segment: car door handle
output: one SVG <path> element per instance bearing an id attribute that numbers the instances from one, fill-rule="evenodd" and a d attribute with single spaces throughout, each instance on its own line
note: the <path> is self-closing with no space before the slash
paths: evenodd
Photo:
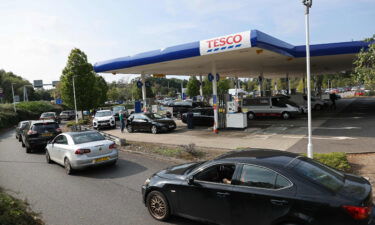
<path id="1" fill-rule="evenodd" d="M 289 204 L 288 203 L 288 201 L 284 200 L 280 200 L 272 199 L 270 200 L 272 204 L 280 206 L 285 205 Z"/>
<path id="2" fill-rule="evenodd" d="M 230 193 L 226 192 L 216 192 L 217 196 L 221 197 L 225 197 L 230 196 Z"/>

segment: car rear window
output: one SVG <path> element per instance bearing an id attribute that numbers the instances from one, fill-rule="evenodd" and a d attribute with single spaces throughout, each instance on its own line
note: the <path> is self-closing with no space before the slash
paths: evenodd
<path id="1" fill-rule="evenodd" d="M 53 113 L 44 113 L 43 112 L 42 117 L 53 117 L 56 115 Z"/>
<path id="2" fill-rule="evenodd" d="M 37 133 L 42 133 L 46 131 L 51 132 L 57 131 L 55 130 L 60 127 L 59 126 L 57 123 L 37 123 L 32 126 L 32 130 L 35 131 L 39 132 Z"/>
<path id="3" fill-rule="evenodd" d="M 339 190 L 344 184 L 344 175 L 338 171 L 317 162 L 313 160 L 305 158 L 300 158 L 300 161 L 294 168 L 297 173 L 329 189 L 330 190 L 335 192 Z"/>
<path id="4" fill-rule="evenodd" d="M 91 132 L 93 133 L 80 133 L 72 135 L 73 140 L 75 144 L 80 144 L 85 143 L 98 141 L 105 140 L 104 136 L 99 133 L 95 132 Z"/>

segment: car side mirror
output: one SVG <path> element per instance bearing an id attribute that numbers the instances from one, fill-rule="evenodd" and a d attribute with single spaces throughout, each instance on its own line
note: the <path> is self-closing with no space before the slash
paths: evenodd
<path id="1" fill-rule="evenodd" d="M 187 179 L 187 183 L 190 185 L 193 185 L 194 183 L 194 177 L 193 176 L 189 176 Z"/>

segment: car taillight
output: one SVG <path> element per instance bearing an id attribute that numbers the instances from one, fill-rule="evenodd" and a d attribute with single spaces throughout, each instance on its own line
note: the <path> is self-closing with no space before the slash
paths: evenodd
<path id="1" fill-rule="evenodd" d="M 75 152 L 75 154 L 80 155 L 88 153 L 92 152 L 91 151 L 90 149 L 77 149 Z"/>
<path id="2" fill-rule="evenodd" d="M 37 134 L 37 132 L 38 131 L 28 130 L 27 134 L 30 135 Z"/>
<path id="3" fill-rule="evenodd" d="M 114 143 L 110 145 L 109 148 L 110 149 L 115 149 L 116 148 L 116 144 Z"/>
<path id="4" fill-rule="evenodd" d="M 370 206 L 363 207 L 355 206 L 349 206 L 345 205 L 343 206 L 342 206 L 351 217 L 357 220 L 362 220 L 367 218 L 370 216 L 372 209 L 372 207 Z"/>

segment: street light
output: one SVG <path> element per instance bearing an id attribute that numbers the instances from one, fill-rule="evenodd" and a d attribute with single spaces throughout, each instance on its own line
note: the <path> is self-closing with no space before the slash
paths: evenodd
<path id="1" fill-rule="evenodd" d="M 309 158 L 313 158 L 313 147 L 312 140 L 311 109 L 311 87 L 310 66 L 310 44 L 309 23 L 309 11 L 312 5 L 312 0 L 302 0 L 302 2 L 305 6 L 306 7 L 305 14 L 305 21 L 306 41 L 306 61 L 307 81 L 307 97 L 308 103 L 307 101 L 308 109 L 308 137 L 307 154 Z"/>
<path id="2" fill-rule="evenodd" d="M 77 76 L 73 75 L 73 90 L 74 98 L 75 112 L 75 118 L 76 124 L 78 124 L 78 120 L 77 109 L 76 99 L 75 86 L 75 77 Z"/>
<path id="3" fill-rule="evenodd" d="M 14 87 L 12 86 L 16 83 L 11 83 L 12 90 L 13 104 L 14 108 L 14 112 L 16 112 L 15 98 L 14 91 Z"/>

